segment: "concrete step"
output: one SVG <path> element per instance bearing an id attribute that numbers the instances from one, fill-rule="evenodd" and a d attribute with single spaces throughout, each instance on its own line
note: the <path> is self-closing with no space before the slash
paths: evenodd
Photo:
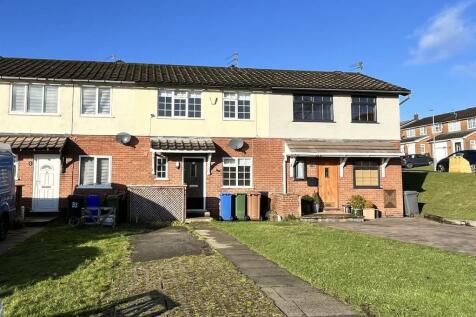
<path id="1" fill-rule="evenodd" d="M 191 223 L 206 222 L 210 222 L 214 219 L 212 217 L 208 216 L 204 216 L 200 217 L 194 217 L 186 218 L 185 223 Z"/>
<path id="2" fill-rule="evenodd" d="M 343 213 L 315 213 L 313 214 L 305 215 L 301 217 L 301 220 L 307 222 L 313 223 L 328 222 L 362 222 L 364 221 L 364 217 L 356 216 L 351 214 Z"/>

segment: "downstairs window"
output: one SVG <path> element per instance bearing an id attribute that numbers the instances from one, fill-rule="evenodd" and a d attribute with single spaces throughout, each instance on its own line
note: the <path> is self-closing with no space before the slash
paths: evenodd
<path id="1" fill-rule="evenodd" d="M 354 162 L 354 188 L 380 188 L 380 176 L 379 163 L 375 161 L 371 160 L 360 160 Z"/>

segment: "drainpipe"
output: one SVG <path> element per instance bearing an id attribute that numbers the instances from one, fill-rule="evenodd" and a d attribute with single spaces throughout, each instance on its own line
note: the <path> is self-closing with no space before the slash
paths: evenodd
<path id="1" fill-rule="evenodd" d="M 287 192 L 287 181 L 286 174 L 287 176 L 286 170 L 286 166 L 287 158 L 286 154 L 283 154 L 283 158 L 282 175 L 283 189 L 283 193 L 286 194 Z"/>

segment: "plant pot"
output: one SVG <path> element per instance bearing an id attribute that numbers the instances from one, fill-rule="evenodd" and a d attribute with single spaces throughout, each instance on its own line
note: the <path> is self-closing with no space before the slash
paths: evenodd
<path id="1" fill-rule="evenodd" d="M 305 200 L 301 200 L 301 211 L 303 215 L 312 213 L 313 211 L 313 203 Z"/>
<path id="2" fill-rule="evenodd" d="M 354 208 L 353 207 L 352 212 L 355 215 L 353 216 L 357 216 L 362 217 L 363 215 L 363 210 L 359 208 Z"/>
<path id="3" fill-rule="evenodd" d="M 320 212 L 320 204 L 316 203 L 314 203 L 312 204 L 313 212 Z"/>
<path id="4" fill-rule="evenodd" d="M 364 219 L 368 220 L 372 220 L 376 219 L 375 213 L 376 215 L 375 208 L 365 208 L 364 207 L 363 212 Z"/>

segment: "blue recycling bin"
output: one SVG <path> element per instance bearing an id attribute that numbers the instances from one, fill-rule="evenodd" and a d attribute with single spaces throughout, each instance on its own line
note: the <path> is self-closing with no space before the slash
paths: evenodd
<path id="1" fill-rule="evenodd" d="M 232 193 L 225 192 L 221 192 L 223 193 L 220 193 L 220 219 L 225 221 L 229 221 L 233 220 L 232 209 Z"/>
<path id="2" fill-rule="evenodd" d="M 100 206 L 101 200 L 100 196 L 96 195 L 88 195 L 86 199 L 86 207 L 89 211 L 90 216 L 85 218 L 85 223 L 90 223 L 95 222 L 95 220 L 99 217 L 100 213 Z"/>

